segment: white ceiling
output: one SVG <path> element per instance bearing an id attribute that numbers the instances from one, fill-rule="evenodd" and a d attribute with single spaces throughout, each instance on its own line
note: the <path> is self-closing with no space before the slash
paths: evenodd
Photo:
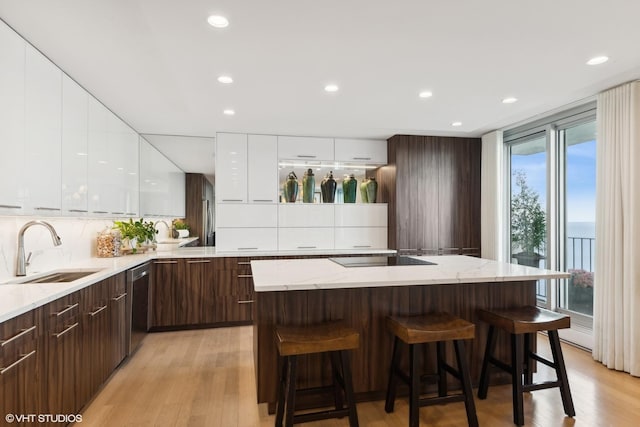
<path id="1" fill-rule="evenodd" d="M 640 77 L 640 24 L 640 2 L 632 0 L 541 0 L 535 1 L 493 0 L 417 0 L 413 1 L 351 0 L 252 0 L 64 0 L 0 0 L 0 17 L 140 133 L 212 137 L 219 131 L 324 136 L 387 138 L 398 133 L 434 135 L 478 136 L 591 96 L 614 85 Z M 205 18 L 214 13 L 226 15 L 231 23 L 227 29 L 216 29 L 208 25 Z M 586 60 L 595 55 L 608 55 L 612 60 L 600 66 L 585 66 Z M 328 82 L 339 84 L 341 90 L 333 95 L 323 91 Z M 236 80 L 230 85 L 222 85 L 215 79 L 225 73 Z M 505 96 L 515 96 L 520 100 L 511 106 L 500 103 Z M 419 99 L 417 93 L 429 89 L 435 95 L 429 99 Z M 233 108 L 237 114 L 231 117 L 221 114 L 225 108 Z M 452 121 L 462 121 L 462 127 L 451 128 Z"/>

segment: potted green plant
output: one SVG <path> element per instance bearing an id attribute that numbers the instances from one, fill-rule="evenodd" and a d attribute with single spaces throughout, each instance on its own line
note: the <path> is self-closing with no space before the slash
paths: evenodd
<path id="1" fill-rule="evenodd" d="M 179 238 L 184 238 L 189 236 L 189 225 L 182 219 L 174 219 L 172 222 L 172 227 L 174 231 L 174 235 Z"/>
<path id="2" fill-rule="evenodd" d="M 539 253 L 542 249 L 545 242 L 546 234 L 546 216 L 539 199 L 539 194 L 533 189 L 529 187 L 526 181 L 526 174 L 520 170 L 514 172 L 515 180 L 515 185 L 520 190 L 512 196 L 511 207 L 511 231 L 512 257 L 518 261 L 518 264 L 539 267 L 539 261 L 544 258 L 543 254 Z"/>
<path id="3" fill-rule="evenodd" d="M 127 221 L 114 221 L 114 228 L 120 231 L 122 238 L 124 241 L 123 246 L 129 246 L 134 254 L 136 252 L 145 245 L 150 246 L 155 239 L 157 231 L 152 221 L 145 222 L 143 218 L 135 221 L 131 218 Z"/>

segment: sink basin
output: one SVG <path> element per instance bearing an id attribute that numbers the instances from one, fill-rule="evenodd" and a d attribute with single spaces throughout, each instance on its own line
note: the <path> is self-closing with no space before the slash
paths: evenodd
<path id="1" fill-rule="evenodd" d="M 71 270 L 59 271 L 50 273 L 29 279 L 19 279 L 11 283 L 25 284 L 42 283 L 66 283 L 75 281 L 102 270 L 100 269 L 85 269 L 81 270 Z"/>

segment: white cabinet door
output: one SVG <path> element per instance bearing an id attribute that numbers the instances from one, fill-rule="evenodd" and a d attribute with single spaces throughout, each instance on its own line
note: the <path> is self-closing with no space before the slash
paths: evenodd
<path id="1" fill-rule="evenodd" d="M 252 228 L 250 227 L 258 228 L 277 227 L 278 223 L 278 206 L 275 204 L 256 204 L 230 203 L 226 204 L 222 203 L 216 205 L 216 228 L 236 228 L 243 227 Z"/>
<path id="2" fill-rule="evenodd" d="M 139 140 L 138 134 L 132 129 L 128 127 L 125 129 L 124 142 L 124 148 L 123 152 L 125 156 L 124 161 L 125 175 L 125 214 L 128 216 L 139 216 Z"/>
<path id="3" fill-rule="evenodd" d="M 107 176 L 106 178 L 110 184 L 104 187 L 104 191 L 109 202 L 107 209 L 112 215 L 122 216 L 126 214 L 126 188 L 127 184 L 126 157 L 127 150 L 126 143 L 126 131 L 128 127 L 112 112 L 108 110 L 107 117 L 107 139 L 109 148 L 108 155 Z"/>
<path id="4" fill-rule="evenodd" d="M 335 227 L 335 249 L 387 249 L 387 227 Z"/>
<path id="5" fill-rule="evenodd" d="M 329 204 L 280 204 L 278 207 L 278 227 L 334 227 L 334 210 L 337 205 Z"/>
<path id="6" fill-rule="evenodd" d="M 283 136 L 278 136 L 278 159 L 285 159 L 314 160 L 334 160 L 334 138 L 303 137 Z"/>
<path id="7" fill-rule="evenodd" d="M 278 228 L 278 250 L 301 250 L 334 249 L 334 229 L 331 227 L 323 228 L 316 227 L 312 228 Z"/>
<path id="8" fill-rule="evenodd" d="M 221 228 L 216 231 L 216 251 L 220 252 L 229 251 L 237 252 L 238 251 L 274 251 L 278 249 L 277 241 L 278 237 L 278 228 Z"/>
<path id="9" fill-rule="evenodd" d="M 216 137 L 216 201 L 220 203 L 247 202 L 248 198 L 247 163 L 247 134 L 242 134 L 218 133 Z"/>
<path id="10" fill-rule="evenodd" d="M 59 213 L 61 209 L 61 173 L 62 71 L 29 44 L 26 49 L 25 100 L 25 178 L 27 185 L 26 210 L 41 214 Z"/>
<path id="11" fill-rule="evenodd" d="M 144 217 L 156 217 L 167 216 L 184 217 L 185 191 L 185 173 L 148 142 L 140 137 L 140 215 Z"/>
<path id="12" fill-rule="evenodd" d="M 248 135 L 248 151 L 247 155 L 248 173 L 248 203 L 274 203 L 278 201 L 278 150 L 277 137 L 268 135 Z"/>
<path id="13" fill-rule="evenodd" d="M 88 165 L 89 171 L 88 175 L 89 213 L 93 215 L 110 214 L 110 207 L 108 190 L 109 180 L 109 142 L 107 129 L 108 127 L 108 110 L 96 99 L 90 96 L 89 101 L 88 128 Z"/>
<path id="14" fill-rule="evenodd" d="M 339 204 L 335 206 L 335 223 L 336 227 L 388 227 L 388 207 L 386 203 L 373 203 L 371 204 Z"/>
<path id="15" fill-rule="evenodd" d="M 387 140 L 359 139 L 343 139 L 335 138 L 335 160 L 347 162 L 361 162 L 371 164 L 387 164 Z"/>
<path id="16" fill-rule="evenodd" d="M 155 204 L 155 190 L 157 186 L 158 175 L 157 170 L 159 166 L 156 160 L 156 150 L 151 144 L 142 138 L 140 138 L 139 152 L 140 166 L 140 215 L 144 217 L 153 216 L 155 210 L 159 211 L 159 209 Z"/>
<path id="17" fill-rule="evenodd" d="M 166 211 L 166 215 L 181 218 L 185 217 L 186 178 L 184 172 L 169 160 L 167 160 L 171 165 L 169 176 L 169 195 L 170 205 Z"/>
<path id="18" fill-rule="evenodd" d="M 88 210 L 88 109 L 89 94 L 75 82 L 67 76 L 63 74 L 62 87 L 62 208 L 63 213 L 74 215 L 85 215 Z"/>
<path id="19" fill-rule="evenodd" d="M 26 42 L 0 20 L 0 147 L 2 151 L 0 158 L 0 170 L 2 174 L 0 181 L 0 213 L 9 215 L 23 212 L 25 192 L 24 179 L 25 142 L 24 138 L 25 122 L 25 52 Z"/>

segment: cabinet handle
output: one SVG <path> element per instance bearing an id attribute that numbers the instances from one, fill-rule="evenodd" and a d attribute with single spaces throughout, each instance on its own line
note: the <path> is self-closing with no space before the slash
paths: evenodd
<path id="1" fill-rule="evenodd" d="M 87 213 L 88 211 L 89 210 L 77 209 L 68 209 L 68 212 L 81 213 Z"/>
<path id="2" fill-rule="evenodd" d="M 314 155 L 298 155 L 295 157 L 302 158 L 315 158 L 318 156 Z"/>
<path id="3" fill-rule="evenodd" d="M 241 274 L 236 276 L 239 278 L 251 278 L 254 276 L 245 274 Z"/>
<path id="4" fill-rule="evenodd" d="M 113 214 L 120 215 L 124 215 L 124 212 L 110 212 Z"/>
<path id="5" fill-rule="evenodd" d="M 79 322 L 76 322 L 65 329 L 59 333 L 55 333 L 52 335 L 56 338 L 60 338 L 61 337 L 79 325 Z"/>
<path id="6" fill-rule="evenodd" d="M 210 260 L 188 260 L 187 263 L 190 264 L 208 263 L 210 263 Z"/>
<path id="7" fill-rule="evenodd" d="M 357 248 L 371 248 L 371 245 L 355 245 L 352 247 Z"/>
<path id="8" fill-rule="evenodd" d="M 29 353 L 24 355 L 19 359 L 10 365 L 4 368 L 0 368 L 0 375 L 4 374 L 8 371 L 21 363 L 25 360 L 30 357 L 36 353 L 36 350 L 34 350 Z"/>
<path id="9" fill-rule="evenodd" d="M 113 301 L 119 301 L 127 295 L 126 291 L 125 293 L 122 294 L 116 297 L 112 298 Z"/>
<path id="10" fill-rule="evenodd" d="M 21 209 L 22 207 L 23 206 L 13 205 L 0 204 L 0 208 L 15 209 Z"/>
<path id="11" fill-rule="evenodd" d="M 249 304 L 254 303 L 254 300 L 240 300 L 239 299 L 238 304 Z"/>
<path id="12" fill-rule="evenodd" d="M 249 261 L 238 261 L 238 263 L 236 264 L 241 265 L 250 265 L 251 262 Z"/>
<path id="13" fill-rule="evenodd" d="M 132 216 L 136 216 L 136 213 L 127 212 L 126 215 Z"/>
<path id="14" fill-rule="evenodd" d="M 298 246 L 297 249 L 315 249 L 318 247 L 316 246 Z"/>
<path id="15" fill-rule="evenodd" d="M 42 207 L 34 207 L 34 210 L 51 211 L 58 211 L 62 210 L 60 208 Z"/>
<path id="16" fill-rule="evenodd" d="M 177 264 L 177 261 L 155 261 L 152 263 L 157 264 Z"/>
<path id="17" fill-rule="evenodd" d="M 352 160 L 371 160 L 371 157 L 352 157 Z"/>
<path id="18" fill-rule="evenodd" d="M 254 199 L 251 201 L 256 202 L 274 202 L 274 200 L 272 199 Z"/>
<path id="19" fill-rule="evenodd" d="M 100 214 L 108 214 L 108 211 L 92 211 L 93 213 Z"/>
<path id="20" fill-rule="evenodd" d="M 76 304 L 69 305 L 64 309 L 61 311 L 56 313 L 52 313 L 52 316 L 54 316 L 58 317 L 75 308 L 78 307 L 79 303 L 74 303 Z"/>
<path id="21" fill-rule="evenodd" d="M 241 199 L 222 199 L 223 202 L 242 202 L 245 200 Z"/>
<path id="22" fill-rule="evenodd" d="M 89 313 L 90 317 L 94 317 L 95 316 L 107 308 L 107 305 L 106 305 L 97 309 L 96 311 L 92 312 Z"/>
<path id="23" fill-rule="evenodd" d="M 37 326 L 33 326 L 23 330 L 12 337 L 6 340 L 1 341 L 0 346 L 0 347 L 4 347 L 6 345 L 35 330 Z"/>
<path id="24" fill-rule="evenodd" d="M 258 250 L 258 248 L 256 247 L 240 247 L 236 249 L 240 250 Z"/>

